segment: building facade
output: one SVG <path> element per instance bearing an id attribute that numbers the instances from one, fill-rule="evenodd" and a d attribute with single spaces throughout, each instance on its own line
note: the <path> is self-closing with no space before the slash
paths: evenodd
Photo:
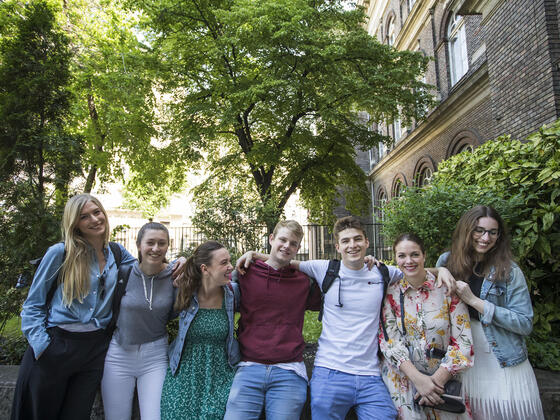
<path id="1" fill-rule="evenodd" d="M 394 142 L 391 148 L 383 145 L 369 151 L 369 156 L 372 203 L 376 206 L 399 195 L 404 186 L 421 185 L 426 182 L 442 160 L 504 134 L 511 134 L 513 138 L 522 139 L 543 125 L 554 121 L 560 117 L 560 79 L 559 0 L 362 0 L 357 3 L 364 7 L 367 15 L 367 31 L 381 42 L 402 50 L 418 51 L 433 58 L 424 77 L 426 82 L 433 86 L 438 105 L 429 110 L 426 119 L 406 127 L 399 121 L 372 124 L 372 128 L 391 136 Z M 374 216 L 376 222 L 382 216 L 377 212 Z"/>

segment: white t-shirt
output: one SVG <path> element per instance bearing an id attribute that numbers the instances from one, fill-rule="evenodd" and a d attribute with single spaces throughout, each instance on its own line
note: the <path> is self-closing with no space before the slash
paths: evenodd
<path id="1" fill-rule="evenodd" d="M 380 370 L 378 364 L 378 337 L 379 317 L 383 291 L 383 281 L 382 276 L 378 269 L 374 267 L 371 271 L 365 266 L 359 270 L 351 270 L 341 263 L 339 277 L 333 283 L 325 296 L 324 308 L 322 324 L 322 332 L 318 341 L 318 348 L 314 365 L 357 375 L 380 375 Z M 329 260 L 313 260 L 301 262 L 299 268 L 302 272 L 316 279 L 320 288 L 328 268 Z M 402 276 L 402 272 L 395 267 L 388 266 L 391 282 L 398 281 Z M 337 306 L 339 302 L 339 286 L 341 307 Z"/>

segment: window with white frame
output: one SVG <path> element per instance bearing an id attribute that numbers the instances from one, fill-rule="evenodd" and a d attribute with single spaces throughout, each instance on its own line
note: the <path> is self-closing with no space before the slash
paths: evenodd
<path id="1" fill-rule="evenodd" d="M 465 22 L 462 16 L 458 16 L 453 12 L 450 18 L 447 32 L 448 38 L 449 60 L 451 86 L 454 86 L 468 70 L 468 62 L 466 38 Z"/>
<path id="2" fill-rule="evenodd" d="M 431 168 L 426 166 L 427 167 L 422 168 L 419 173 L 418 176 L 418 181 L 417 179 L 418 186 L 425 186 L 429 184 L 431 178 L 433 173 Z"/>
<path id="3" fill-rule="evenodd" d="M 395 39 L 396 38 L 395 31 L 395 17 L 391 16 L 389 20 L 389 22 L 387 26 L 387 42 L 390 46 L 394 45 Z"/>
<path id="4" fill-rule="evenodd" d="M 402 137 L 402 123 L 400 117 L 396 119 L 395 119 L 392 124 L 393 128 L 393 138 L 395 142 L 398 142 Z"/>
<path id="5" fill-rule="evenodd" d="M 417 0 L 408 0 L 408 11 L 410 12 L 414 6 L 414 5 L 416 1 Z"/>

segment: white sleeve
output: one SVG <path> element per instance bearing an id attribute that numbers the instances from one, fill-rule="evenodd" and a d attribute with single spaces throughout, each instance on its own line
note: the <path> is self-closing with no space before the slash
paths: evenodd
<path id="1" fill-rule="evenodd" d="M 322 287 L 322 283 L 326 273 L 328 269 L 329 260 L 311 260 L 300 262 L 299 266 L 299 270 L 308 276 L 314 278 L 317 282 L 320 288 Z"/>
<path id="2" fill-rule="evenodd" d="M 393 284 L 401 280 L 403 276 L 403 274 L 400 269 L 394 266 L 388 265 L 389 274 L 390 280 L 390 284 Z"/>

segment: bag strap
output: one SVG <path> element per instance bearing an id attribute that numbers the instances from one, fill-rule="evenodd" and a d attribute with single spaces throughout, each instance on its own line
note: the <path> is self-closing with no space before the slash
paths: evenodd
<path id="1" fill-rule="evenodd" d="M 112 335 L 116 327 L 117 322 L 120 310 L 120 306 L 122 298 L 125 294 L 128 281 L 133 267 L 132 265 L 127 265 L 129 266 L 119 267 L 118 272 L 117 281 L 113 297 L 112 308 L 112 316 L 110 321 L 107 327 L 106 331 L 108 335 Z"/>
<path id="2" fill-rule="evenodd" d="M 332 285 L 335 279 L 339 276 L 340 264 L 341 264 L 340 260 L 334 259 L 329 261 L 328 269 L 323 280 L 321 289 L 322 293 L 321 300 L 321 308 L 318 315 L 318 320 L 322 321 L 323 314 L 324 310 L 324 297 Z"/>
<path id="3" fill-rule="evenodd" d="M 109 246 L 113 254 L 117 268 L 118 270 L 120 266 L 120 265 L 122 261 L 122 252 L 120 247 L 118 243 L 114 242 L 109 242 Z"/>

